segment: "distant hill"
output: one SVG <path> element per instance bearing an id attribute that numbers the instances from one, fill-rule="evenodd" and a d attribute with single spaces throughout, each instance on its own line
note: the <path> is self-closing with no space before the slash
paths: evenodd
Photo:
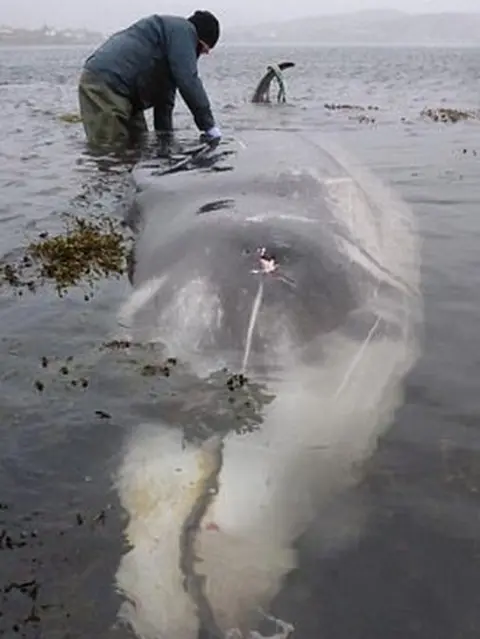
<path id="1" fill-rule="evenodd" d="M 401 11 L 389 10 L 369 10 L 357 12 L 324 16 L 320 15 L 286 21 L 244 26 L 225 26 L 223 30 L 222 43 L 297 43 L 335 45 L 421 45 L 425 46 L 444 45 L 457 45 L 480 46 L 480 13 L 468 13 L 448 12 L 433 14 L 409 14 Z M 90 44 L 98 44 L 105 38 L 104 34 L 84 29 L 57 29 L 46 26 L 40 29 L 31 30 L 0 26 L 0 45 Z"/>
<path id="2" fill-rule="evenodd" d="M 104 37 L 102 33 L 93 32 L 83 29 L 66 29 L 62 30 L 53 28 L 46 26 L 40 29 L 33 30 L 13 28 L 6 26 L 0 26 L 0 46 L 5 46 L 62 44 L 95 44 L 102 41 Z"/>
<path id="3" fill-rule="evenodd" d="M 226 30 L 224 41 L 235 43 L 300 43 L 366 45 L 398 45 L 402 44 L 421 45 L 480 45 L 480 13 L 466 13 L 410 14 L 399 11 L 361 11 L 355 13 L 310 17 L 281 22 L 274 22 Z"/>

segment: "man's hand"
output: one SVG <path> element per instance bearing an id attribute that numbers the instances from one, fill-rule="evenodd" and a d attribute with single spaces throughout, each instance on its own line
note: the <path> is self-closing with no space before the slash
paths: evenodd
<path id="1" fill-rule="evenodd" d="M 202 134 L 200 137 L 202 142 L 207 143 L 212 146 L 217 146 L 221 139 L 221 130 L 215 126 L 210 129 Z"/>

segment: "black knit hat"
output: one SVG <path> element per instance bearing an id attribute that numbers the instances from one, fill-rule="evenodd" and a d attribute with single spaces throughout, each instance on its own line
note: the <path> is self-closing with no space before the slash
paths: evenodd
<path id="1" fill-rule="evenodd" d="M 195 26 L 197 32 L 198 38 L 207 44 L 211 48 L 215 47 L 220 35 L 220 27 L 218 19 L 209 11 L 198 10 L 187 19 Z"/>

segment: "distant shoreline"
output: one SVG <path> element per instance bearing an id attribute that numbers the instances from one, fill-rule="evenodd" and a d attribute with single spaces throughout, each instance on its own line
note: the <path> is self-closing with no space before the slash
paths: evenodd
<path id="1" fill-rule="evenodd" d="M 104 40 L 104 35 L 98 32 L 92 32 L 85 29 L 57 29 L 46 26 L 38 30 L 21 29 L 5 26 L 0 26 L 0 47 L 37 46 L 62 45 L 94 45 L 98 44 Z"/>
<path id="2" fill-rule="evenodd" d="M 453 42 L 449 43 L 409 42 L 364 42 L 360 41 L 356 42 L 328 41 L 323 42 L 313 41 L 307 41 L 303 42 L 295 41 L 282 40 L 274 41 L 270 40 L 262 41 L 242 41 L 232 40 L 223 42 L 220 46 L 235 48 L 250 47 L 277 48 L 282 47 L 331 49 L 332 48 L 367 48 L 378 49 L 383 48 L 387 49 L 396 48 L 420 48 L 443 49 L 476 49 L 480 48 L 480 42 Z"/>
<path id="3" fill-rule="evenodd" d="M 5 42 L 0 40 L 0 49 L 17 48 L 53 47 L 79 47 L 98 46 L 102 41 L 84 42 L 80 41 L 47 42 L 43 41 L 33 42 L 34 41 L 24 42 L 19 41 Z"/>
<path id="4" fill-rule="evenodd" d="M 277 41 L 252 41 L 226 40 L 219 45 L 218 49 L 229 48 L 269 48 L 273 49 L 286 48 L 302 48 L 333 49 L 337 48 L 350 49 L 361 48 L 382 49 L 480 49 L 480 42 L 364 42 L 360 41 L 356 42 L 328 41 L 321 42 L 307 41 L 301 42 L 293 40 Z M 61 41 L 24 41 L 18 40 L 9 42 L 0 40 L 0 49 L 58 47 L 96 47 L 102 43 L 104 39 L 88 41 L 69 40 Z"/>
<path id="5" fill-rule="evenodd" d="M 363 48 L 380 49 L 480 49 L 480 42 L 464 42 L 440 43 L 412 42 L 398 43 L 392 42 L 388 43 L 356 42 L 322 42 L 274 41 L 261 41 L 245 42 L 234 40 L 222 42 L 219 48 L 287 48 L 304 48 L 333 49 L 337 48 L 348 49 Z M 59 47 L 91 47 L 98 46 L 104 40 L 90 41 L 77 41 L 73 40 L 65 41 L 30 41 L 26 42 L 16 41 L 7 42 L 0 40 L 0 49 Z"/>
<path id="6" fill-rule="evenodd" d="M 279 44 L 286 46 L 294 42 L 313 43 L 324 46 L 401 47 L 473 48 L 480 46 L 480 13 L 462 13 L 448 12 L 411 14 L 398 11 L 384 10 L 380 11 L 368 10 L 342 14 L 319 15 L 247 26 L 232 27 L 224 30 L 224 39 L 238 42 L 254 44 Z"/>
<path id="7" fill-rule="evenodd" d="M 315 47 L 426 48 L 478 48 L 480 44 L 480 13 L 441 12 L 412 14 L 393 10 L 367 10 L 350 13 L 321 15 L 249 25 L 225 25 L 220 45 L 229 46 L 294 47 Z M 0 24 L 0 47 L 99 45 L 111 34 L 87 29 L 59 29 L 46 25 L 38 29 L 16 28 Z M 396 41 L 400 36 L 402 41 Z"/>

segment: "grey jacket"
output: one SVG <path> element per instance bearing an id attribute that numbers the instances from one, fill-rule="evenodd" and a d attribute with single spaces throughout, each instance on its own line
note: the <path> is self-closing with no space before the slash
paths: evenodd
<path id="1" fill-rule="evenodd" d="M 101 77 L 104 82 L 115 92 L 128 98 L 131 102 L 135 112 L 153 107 L 155 130 L 172 130 L 172 116 L 177 88 L 190 111 L 199 130 L 206 131 L 215 125 L 209 99 L 198 74 L 197 37 L 194 25 L 184 17 L 152 15 L 136 22 L 126 29 L 114 34 L 86 59 L 85 68 Z"/>

